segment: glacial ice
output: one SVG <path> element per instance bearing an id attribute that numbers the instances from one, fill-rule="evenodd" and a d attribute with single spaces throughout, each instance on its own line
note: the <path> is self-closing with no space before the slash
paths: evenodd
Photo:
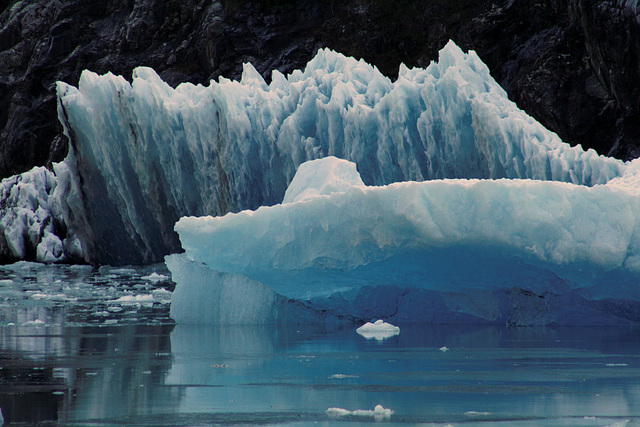
<path id="1" fill-rule="evenodd" d="M 58 177 L 52 172 L 43 167 L 36 167 L 30 171 L 4 179 L 0 183 L 0 254 L 12 259 L 19 260 L 29 257 L 29 252 L 34 252 L 32 257 L 42 262 L 55 262 L 75 257 L 80 259 L 82 252 L 81 247 L 72 230 L 66 230 L 64 214 L 59 203 L 60 186 Z"/>
<path id="2" fill-rule="evenodd" d="M 433 299 L 445 300 L 440 322 L 460 321 L 460 313 L 488 321 L 511 321 L 517 324 L 540 324 L 582 322 L 637 322 L 640 296 L 640 205 L 637 161 L 630 164 L 624 177 L 591 187 L 561 182 L 507 179 L 494 180 L 454 179 L 396 183 L 385 186 L 362 186 L 353 176 L 354 164 L 330 157 L 306 163 L 292 182 L 296 194 L 303 194 L 301 182 L 311 185 L 313 195 L 294 202 L 212 217 L 183 217 L 176 224 L 185 253 L 177 256 L 185 265 L 174 278 L 178 292 L 192 296 L 172 302 L 172 317 L 196 316 L 190 303 L 201 298 L 230 310 L 235 303 L 246 309 L 254 300 L 247 290 L 236 288 L 239 299 L 197 295 L 188 288 L 209 280 L 210 293 L 217 289 L 215 273 L 268 293 L 268 302 L 256 304 L 263 310 L 270 310 L 271 317 L 259 316 L 262 322 L 280 321 L 273 302 L 277 298 L 309 302 L 310 306 L 325 313 L 337 313 L 357 319 L 363 316 L 421 322 Z M 345 191 L 317 191 L 327 180 Z M 626 301 L 626 314 L 615 301 Z M 198 264 L 198 278 L 189 273 Z M 177 271 L 169 261 L 170 271 Z"/>
<path id="3" fill-rule="evenodd" d="M 60 200 L 67 226 L 76 232 L 85 255 L 90 261 L 106 263 L 148 263 L 181 249 L 172 225 L 182 216 L 218 215 L 280 203 L 299 166 L 308 160 L 334 155 L 354 162 L 365 184 L 380 186 L 399 181 L 419 181 L 450 178 L 524 178 L 562 181 L 588 186 L 603 184 L 625 173 L 625 163 L 598 155 L 593 151 L 567 145 L 512 103 L 474 52 L 464 53 L 451 41 L 441 50 L 438 61 L 423 69 L 400 66 L 398 78 L 393 82 L 369 64 L 323 48 L 304 68 L 285 76 L 275 70 L 268 85 L 250 64 L 245 64 L 240 82 L 221 78 L 207 86 L 182 84 L 173 90 L 151 68 L 135 68 L 131 84 L 122 77 L 83 72 L 78 87 L 58 83 L 59 116 L 73 148 L 64 170 L 82 178 L 68 181 L 68 194 Z"/>

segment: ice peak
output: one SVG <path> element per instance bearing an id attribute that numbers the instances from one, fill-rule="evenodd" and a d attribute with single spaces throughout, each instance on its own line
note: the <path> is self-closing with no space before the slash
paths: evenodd
<path id="1" fill-rule="evenodd" d="M 254 85 L 259 88 L 263 90 L 268 90 L 268 86 L 262 76 L 255 68 L 251 63 L 243 63 L 243 70 L 241 78 L 241 84 L 246 85 Z"/>
<path id="2" fill-rule="evenodd" d="M 349 161 L 331 156 L 307 162 L 300 166 L 286 192 L 282 203 L 293 203 L 309 199 L 318 196 L 331 194 L 337 192 L 343 192 L 354 186 L 364 186 L 362 179 L 356 169 L 356 165 Z"/>

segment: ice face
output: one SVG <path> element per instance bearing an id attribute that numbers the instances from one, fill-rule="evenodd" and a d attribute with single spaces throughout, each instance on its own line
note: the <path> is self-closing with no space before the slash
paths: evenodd
<path id="1" fill-rule="evenodd" d="M 378 307 L 367 314 L 401 316 L 403 321 L 426 321 L 418 307 L 430 296 L 448 299 L 446 305 L 490 321 L 504 318 L 501 299 L 521 308 L 515 315 L 516 323 L 552 323 L 562 316 L 578 318 L 549 295 L 564 295 L 578 307 L 587 300 L 612 298 L 640 301 L 640 201 L 636 187 L 638 163 L 634 162 L 625 176 L 608 184 L 589 187 L 560 182 L 525 180 L 440 180 L 396 183 L 386 186 L 352 186 L 341 191 L 289 203 L 215 217 L 183 217 L 176 225 L 187 258 L 209 270 L 243 277 L 266 285 L 282 296 L 310 302 L 318 309 L 345 311 L 344 316 L 364 313 L 363 306 Z M 354 167 L 343 160 L 327 158 L 302 165 L 303 182 L 322 181 L 308 178 L 331 170 L 331 176 L 347 175 Z M 557 312 L 545 311 L 555 304 Z M 374 290 L 362 293 L 359 288 Z"/>
<path id="2" fill-rule="evenodd" d="M 474 52 L 464 53 L 451 41 L 440 51 L 439 60 L 424 69 L 400 67 L 398 80 L 392 82 L 371 65 L 323 48 L 305 68 L 286 76 L 274 70 L 271 83 L 267 84 L 251 65 L 245 64 L 241 81 L 219 80 L 202 87 L 184 83 L 173 90 L 152 69 L 141 67 L 134 70 L 131 84 L 121 77 L 83 72 L 78 88 L 58 83 L 59 117 L 75 148 L 67 168 L 83 179 L 69 182 L 70 193 L 64 205 L 68 227 L 76 231 L 86 255 L 90 260 L 111 263 L 142 263 L 159 260 L 164 255 L 181 249 L 172 225 L 182 216 L 218 215 L 280 203 L 298 167 L 308 160 L 333 156 L 353 161 L 366 185 L 384 185 L 399 181 L 418 181 L 449 178 L 523 178 L 564 181 L 587 186 L 604 183 L 623 174 L 626 166 L 622 162 L 565 144 L 512 103 Z"/>

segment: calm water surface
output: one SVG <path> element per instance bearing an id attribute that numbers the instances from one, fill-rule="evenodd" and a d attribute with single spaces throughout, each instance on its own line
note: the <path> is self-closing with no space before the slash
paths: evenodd
<path id="1" fill-rule="evenodd" d="M 640 425 L 640 330 L 620 328 L 522 328 L 401 325 L 400 335 L 381 341 L 363 339 L 351 326 L 340 329 L 297 327 L 213 327 L 174 325 L 168 317 L 171 284 L 161 266 L 138 269 L 90 269 L 23 264 L 0 268 L 0 406 L 6 425 L 30 424 L 55 425 L 355 425 L 371 423 L 406 425 Z M 390 411 L 373 412 L 377 404 Z"/>

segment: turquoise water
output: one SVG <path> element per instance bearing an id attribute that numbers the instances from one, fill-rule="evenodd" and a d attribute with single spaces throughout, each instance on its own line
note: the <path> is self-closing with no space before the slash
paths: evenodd
<path id="1" fill-rule="evenodd" d="M 368 340 L 355 333 L 356 324 L 337 329 L 302 327 L 213 327 L 176 325 L 168 318 L 170 283 L 152 276 L 150 269 L 63 269 L 55 273 L 34 264 L 1 269 L 0 288 L 0 405 L 6 425 L 294 425 L 358 425 L 362 424 L 425 425 L 640 425 L 640 329 L 630 328 L 512 328 L 489 326 L 438 326 L 402 325 L 400 334 L 382 341 Z"/>
<path id="2" fill-rule="evenodd" d="M 640 416 L 640 343 L 638 330 L 570 328 L 562 329 L 475 327 L 438 327 L 404 326 L 399 336 L 380 342 L 363 339 L 351 329 L 332 331 L 292 328 L 225 327 L 221 328 L 162 325 L 127 325 L 102 327 L 72 326 L 54 330 L 46 326 L 6 327 L 2 329 L 0 404 L 7 422 L 54 422 L 74 425 L 136 425 L 287 424 L 301 425 L 374 422 L 398 424 L 472 425 L 489 421 L 506 425 L 634 425 Z M 389 416 L 375 418 L 372 413 L 335 415 L 328 408 L 373 410 L 376 404 L 393 411 Z"/>

